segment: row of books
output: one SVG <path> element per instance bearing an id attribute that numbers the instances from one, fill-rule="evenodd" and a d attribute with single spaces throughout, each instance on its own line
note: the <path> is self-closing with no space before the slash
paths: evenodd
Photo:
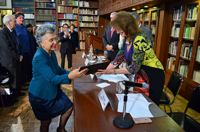
<path id="1" fill-rule="evenodd" d="M 61 19 L 78 19 L 78 15 L 70 14 L 58 14 L 58 18 Z"/>
<path id="2" fill-rule="evenodd" d="M 31 18 L 34 19 L 34 14 L 24 14 L 24 18 L 27 19 Z"/>
<path id="3" fill-rule="evenodd" d="M 47 16 L 43 15 L 36 15 L 36 21 L 39 20 L 44 20 L 47 21 L 45 20 L 49 21 L 47 20 L 52 21 L 56 20 L 56 16 L 50 15 Z"/>
<path id="4" fill-rule="evenodd" d="M 90 3 L 86 1 L 79 1 L 79 6 L 82 7 L 90 7 Z"/>
<path id="5" fill-rule="evenodd" d="M 185 27 L 184 29 L 184 33 L 183 37 L 186 38 L 194 39 L 195 31 L 195 27 Z"/>
<path id="6" fill-rule="evenodd" d="M 34 4 L 33 3 L 29 3 L 19 2 L 13 2 L 12 6 L 15 7 L 34 7 Z"/>
<path id="7" fill-rule="evenodd" d="M 145 21 L 148 21 L 149 19 L 149 12 L 144 14 L 145 16 L 144 15 L 145 19 L 144 17 Z"/>
<path id="8" fill-rule="evenodd" d="M 188 72 L 189 68 L 188 70 L 189 64 L 189 63 L 183 60 L 180 60 L 179 63 L 178 72 L 182 75 L 186 77 L 188 76 Z"/>
<path id="9" fill-rule="evenodd" d="M 36 15 L 54 15 L 55 17 L 56 13 L 56 10 L 45 10 L 37 9 L 36 11 Z"/>
<path id="10" fill-rule="evenodd" d="M 58 7 L 58 13 L 77 13 L 78 15 L 78 8 L 69 7 L 59 6 Z"/>
<path id="11" fill-rule="evenodd" d="M 176 55 L 177 52 L 177 48 L 178 42 L 176 41 L 172 42 L 169 44 L 169 51 L 168 52 L 172 54 Z"/>
<path id="12" fill-rule="evenodd" d="M 78 1 L 72 0 L 60 0 L 59 3 L 61 5 L 75 6 L 78 6 Z"/>
<path id="13" fill-rule="evenodd" d="M 35 5 L 36 8 L 56 8 L 56 3 L 52 3 L 44 2 L 36 2 Z"/>
<path id="14" fill-rule="evenodd" d="M 189 20 L 196 20 L 197 19 L 198 11 L 198 5 L 190 5 L 188 6 L 187 7 L 187 14 L 186 19 Z"/>
<path id="15" fill-rule="evenodd" d="M 91 23 L 87 23 L 79 22 L 80 27 L 98 27 L 98 23 L 95 22 Z"/>
<path id="16" fill-rule="evenodd" d="M 175 8 L 173 11 L 173 20 L 181 20 L 182 12 L 182 6 L 179 7 L 181 8 Z"/>
<path id="17" fill-rule="evenodd" d="M 174 22 L 171 33 L 171 36 L 178 37 L 179 37 L 180 29 L 180 22 Z"/>
<path id="18" fill-rule="evenodd" d="M 14 7 L 13 10 L 13 12 L 34 12 L 34 8 L 20 8 L 16 7 L 18 8 Z"/>
<path id="19" fill-rule="evenodd" d="M 175 67 L 175 63 L 176 59 L 175 57 L 171 57 L 167 59 L 167 68 L 172 70 L 173 71 Z"/>
<path id="20" fill-rule="evenodd" d="M 78 21 L 73 21 L 65 20 L 61 20 L 59 23 L 60 26 L 63 26 L 63 24 L 68 24 L 70 26 L 72 24 L 74 24 L 77 28 L 78 26 Z"/>
<path id="21" fill-rule="evenodd" d="M 97 10 L 83 9 L 79 9 L 79 13 L 82 14 L 93 14 L 98 15 L 98 8 Z"/>
<path id="22" fill-rule="evenodd" d="M 34 0 L 37 2 L 56 2 L 56 0 Z"/>
<path id="23" fill-rule="evenodd" d="M 12 2 L 33 2 L 33 0 L 12 0 Z"/>
<path id="24" fill-rule="evenodd" d="M 199 83 L 200 83 L 200 70 L 195 70 L 193 74 L 193 80 Z"/>
<path id="25" fill-rule="evenodd" d="M 141 22 L 143 17 L 143 16 L 142 12 L 140 15 L 139 13 L 140 19 Z"/>
<path id="26" fill-rule="evenodd" d="M 157 16 L 157 12 L 153 12 L 152 15 L 152 20 L 156 20 Z"/>
<path id="27" fill-rule="evenodd" d="M 85 31 L 80 31 L 79 34 L 79 40 L 85 40 Z"/>
<path id="28" fill-rule="evenodd" d="M 200 62 L 200 46 L 198 46 L 197 50 L 196 61 Z"/>
<path id="29" fill-rule="evenodd" d="M 35 25 L 34 20 L 24 20 L 24 24 L 29 23 L 33 25 Z"/>
<path id="30" fill-rule="evenodd" d="M 79 19 L 81 21 L 99 21 L 99 17 L 97 16 L 80 16 Z"/>
<path id="31" fill-rule="evenodd" d="M 80 41 L 80 49 L 85 49 L 85 42 L 84 41 Z"/>
<path id="32" fill-rule="evenodd" d="M 44 21 L 46 22 L 38 22 L 37 21 L 36 26 L 40 26 L 44 24 L 50 23 L 51 24 L 56 25 L 56 22 Z"/>
<path id="33" fill-rule="evenodd" d="M 12 10 L 0 10 L 1 15 L 12 15 Z"/>
<path id="34" fill-rule="evenodd" d="M 181 49 L 180 56 L 184 58 L 190 59 L 192 54 L 192 48 L 193 50 L 192 44 L 188 43 L 183 43 L 181 47 Z"/>
<path id="35" fill-rule="evenodd" d="M 151 24 L 151 28 L 152 34 L 155 34 L 156 29 L 156 25 L 155 24 Z"/>

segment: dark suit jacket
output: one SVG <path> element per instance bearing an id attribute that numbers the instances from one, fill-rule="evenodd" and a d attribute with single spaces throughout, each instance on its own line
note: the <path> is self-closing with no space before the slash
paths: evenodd
<path id="1" fill-rule="evenodd" d="M 114 31 L 111 39 L 111 27 L 112 29 L 111 25 L 108 25 L 105 30 L 104 34 L 102 38 L 105 48 L 108 44 L 113 46 L 114 51 L 108 51 L 107 49 L 107 58 L 111 60 L 111 61 L 114 60 L 114 59 L 116 56 L 119 50 L 118 46 L 119 38 L 119 34 L 118 34 Z"/>
<path id="2" fill-rule="evenodd" d="M 71 35 L 71 39 L 73 51 L 72 53 L 76 53 L 75 49 L 79 47 L 79 43 L 78 32 L 74 31 L 73 32 L 72 34 L 71 31 L 69 32 Z"/>
<path id="3" fill-rule="evenodd" d="M 16 32 L 14 29 L 13 32 L 15 33 L 16 37 L 17 38 L 19 43 L 20 53 L 18 53 L 18 48 L 17 44 L 13 35 L 7 27 L 6 26 L 1 30 L 0 31 L 0 57 L 2 66 L 7 67 L 14 68 L 16 66 L 16 62 L 19 61 L 20 57 L 20 55 L 22 55 L 23 54 L 21 45 L 19 40 L 16 34 Z"/>
<path id="4" fill-rule="evenodd" d="M 154 47 L 153 43 L 154 45 L 153 40 L 152 31 L 145 27 L 146 26 L 141 25 L 140 28 L 144 30 L 142 31 L 144 31 L 146 35 L 149 39 L 151 42 L 151 47 L 153 48 Z"/>
<path id="5" fill-rule="evenodd" d="M 66 52 L 71 53 L 72 53 L 73 48 L 72 47 L 72 42 L 71 41 L 73 40 L 69 39 L 68 35 L 65 39 L 64 36 L 64 32 L 60 32 L 62 33 L 59 33 L 60 43 L 61 41 L 60 53 L 68 53 Z"/>

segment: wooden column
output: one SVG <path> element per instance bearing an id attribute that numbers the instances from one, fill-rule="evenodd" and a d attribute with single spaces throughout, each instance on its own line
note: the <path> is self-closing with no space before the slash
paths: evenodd
<path id="1" fill-rule="evenodd" d="M 169 34 L 170 30 L 168 29 L 172 28 L 170 26 L 170 8 L 169 3 L 163 3 L 161 4 L 160 15 L 159 24 L 157 40 L 156 51 L 156 53 L 155 53 L 158 58 L 161 62 L 163 65 L 165 69 L 166 65 L 167 55 L 168 50 L 165 49 L 168 49 L 169 43 L 169 38 L 170 32 Z"/>

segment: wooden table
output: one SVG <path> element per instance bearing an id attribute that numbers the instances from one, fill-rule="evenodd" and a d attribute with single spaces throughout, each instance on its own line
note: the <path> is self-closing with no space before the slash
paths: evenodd
<path id="1" fill-rule="evenodd" d="M 101 80 L 92 80 L 90 76 L 91 75 L 86 75 L 85 77 L 79 78 L 74 79 L 74 85 L 73 83 L 74 91 L 73 90 L 74 98 L 74 131 L 77 132 L 119 132 L 117 131 L 123 132 L 128 131 L 133 132 L 167 132 L 168 129 L 174 130 L 177 132 L 183 132 L 184 130 L 178 125 L 169 117 L 168 116 L 151 118 L 152 119 L 152 123 L 148 124 L 134 124 L 133 128 L 127 129 L 121 129 L 115 126 L 114 126 L 113 122 L 114 118 L 118 116 L 122 116 L 122 113 L 118 113 L 117 110 L 118 101 L 116 96 L 115 93 L 115 88 L 116 84 L 115 83 L 111 83 L 110 82 L 111 86 L 104 88 L 105 91 L 114 108 L 114 112 L 112 109 L 110 105 L 109 104 L 105 110 L 106 111 L 103 111 L 98 98 L 98 95 L 101 89 L 100 88 L 96 86 L 96 83 L 104 82 Z M 73 54 L 73 64 L 72 62 L 73 69 L 77 68 L 80 66 L 84 66 L 84 59 L 82 59 L 80 54 Z M 163 114 L 159 107 L 157 105 L 153 104 L 150 108 L 150 110 L 154 116 L 159 116 L 159 114 Z M 149 101 L 151 101 L 148 97 L 143 94 L 145 98 Z M 130 114 L 126 114 L 126 116 L 131 117 Z"/>

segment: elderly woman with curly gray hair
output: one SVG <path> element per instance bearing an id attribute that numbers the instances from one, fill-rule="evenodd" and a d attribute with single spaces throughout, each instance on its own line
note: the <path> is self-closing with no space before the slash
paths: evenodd
<path id="1" fill-rule="evenodd" d="M 39 27 L 36 32 L 36 41 L 40 46 L 35 54 L 32 62 L 33 68 L 33 77 L 30 83 L 29 90 L 29 100 L 36 118 L 41 121 L 40 132 L 48 132 L 49 126 L 51 122 L 51 119 L 57 116 L 61 115 L 60 120 L 59 127 L 57 128 L 57 132 L 66 132 L 65 127 L 67 121 L 70 116 L 73 109 L 73 104 L 70 100 L 60 88 L 60 84 L 70 84 L 72 79 L 79 77 L 82 77 L 86 73 L 88 69 L 85 69 L 79 72 L 80 68 L 76 69 L 71 72 L 66 70 L 59 67 L 56 56 L 55 52 L 53 51 L 55 48 L 57 43 L 56 28 L 53 24 L 46 24 Z"/>

